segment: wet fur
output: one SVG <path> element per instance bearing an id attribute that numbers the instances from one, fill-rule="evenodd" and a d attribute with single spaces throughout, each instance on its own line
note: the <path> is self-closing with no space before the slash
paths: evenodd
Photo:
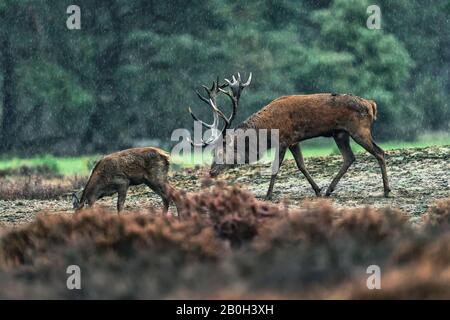
<path id="1" fill-rule="evenodd" d="M 293 155 L 299 169 L 311 185 L 317 196 L 321 190 L 309 174 L 304 164 L 300 146 L 301 141 L 317 137 L 333 137 L 344 159 L 341 169 L 326 191 L 326 195 L 330 195 L 341 178 L 356 159 L 350 147 L 350 137 L 375 157 L 379 163 L 383 179 L 384 193 L 387 197 L 390 191 L 385 165 L 384 152 L 372 139 L 371 126 L 376 117 L 378 107 L 374 101 L 361 98 L 351 94 L 322 93 L 318 94 L 284 96 L 276 99 L 251 116 L 236 128 L 246 130 L 279 129 L 279 167 L 281 166 L 285 153 L 289 149 Z M 220 161 L 214 161 L 210 172 L 213 177 L 226 167 L 216 163 Z M 277 172 L 272 175 L 266 198 L 270 200 Z M 262 155 L 258 154 L 258 158 Z"/>
<path id="2" fill-rule="evenodd" d="M 117 208 L 119 212 L 123 209 L 124 204 L 128 187 L 138 185 L 145 184 L 163 198 L 164 206 L 164 211 L 168 210 L 170 199 L 170 186 L 167 179 L 170 161 L 169 154 L 160 149 L 151 147 L 135 148 L 125 150 L 108 155 L 102 158 L 95 166 L 83 191 L 80 201 L 78 209 L 83 208 L 86 202 L 91 207 L 98 199 L 118 193 L 119 194 Z"/>

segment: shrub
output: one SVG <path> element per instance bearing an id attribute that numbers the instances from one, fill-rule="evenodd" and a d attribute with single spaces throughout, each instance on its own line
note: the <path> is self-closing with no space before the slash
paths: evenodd
<path id="1" fill-rule="evenodd" d="M 424 216 L 425 223 L 432 226 L 450 226 L 450 198 L 446 198 L 448 199 L 443 199 L 438 201 L 428 210 Z"/>
<path id="2" fill-rule="evenodd" d="M 61 176 L 58 172 L 57 167 L 45 164 L 44 165 L 30 166 L 26 166 L 26 165 L 15 168 L 11 168 L 0 170 L 0 177 L 13 176 L 26 176 L 37 175 L 50 178 L 50 177 L 54 177 L 61 178 Z"/>
<path id="3" fill-rule="evenodd" d="M 135 214 L 119 215 L 100 209 L 92 209 L 81 213 L 72 215 L 63 213 L 48 215 L 39 215 L 35 222 L 8 233 L 1 240 L 0 245 L 3 263 L 11 265 L 32 264 L 38 259 L 46 259 L 55 253 L 68 247 L 77 248 L 78 254 L 86 257 L 113 253 L 120 256 L 127 256 L 141 250 L 152 250 L 159 252 L 170 250 L 176 250 L 181 254 L 201 260 L 207 258 L 215 258 L 224 253 L 225 248 L 214 237 L 214 231 L 196 220 L 182 221 L 173 218 L 144 214 Z"/>
<path id="4" fill-rule="evenodd" d="M 86 181 L 86 178 L 78 176 L 60 179 L 50 180 L 45 180 L 39 176 L 32 176 L 18 177 L 11 179 L 0 179 L 0 200 L 35 199 L 45 200 L 50 199 L 56 199 L 67 194 L 83 187 Z"/>
<path id="5" fill-rule="evenodd" d="M 200 192 L 188 194 L 182 194 L 176 191 L 173 195 L 177 200 L 180 216 L 196 216 L 207 215 L 211 221 L 219 237 L 230 240 L 231 244 L 237 246 L 252 239 L 258 233 L 258 225 L 261 219 L 278 216 L 283 213 L 279 206 L 256 200 L 256 198 L 248 191 L 243 189 L 238 186 L 228 186 L 221 182 L 215 183 L 208 179 L 201 181 L 205 189 Z"/>
<path id="6" fill-rule="evenodd" d="M 41 214 L 31 223 L 15 229 L 3 230 L 0 236 L 0 288 L 0 298 L 188 298 L 349 298 L 353 299 L 380 298 L 450 298 L 450 229 L 447 223 L 447 200 L 442 201 L 429 211 L 430 217 L 422 228 L 412 227 L 403 212 L 387 208 L 336 209 L 327 201 L 304 202 L 300 208 L 288 209 L 284 206 L 271 204 L 255 199 L 251 193 L 238 187 L 212 183 L 206 179 L 202 192 L 188 193 L 172 190 L 183 218 L 162 216 L 159 210 L 126 213 L 121 215 L 101 209 L 90 209 L 75 215 L 63 214 Z M 65 268 L 73 263 L 79 265 L 83 271 L 83 291 L 71 292 L 65 288 Z M 382 271 L 382 290 L 368 290 L 366 268 L 373 264 L 379 265 Z"/>

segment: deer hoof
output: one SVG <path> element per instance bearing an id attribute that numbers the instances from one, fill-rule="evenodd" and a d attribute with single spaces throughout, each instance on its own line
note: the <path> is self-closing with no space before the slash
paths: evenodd
<path id="1" fill-rule="evenodd" d="M 317 197 L 320 197 L 321 195 L 321 190 L 322 192 L 321 188 L 316 189 L 314 190 Z"/>

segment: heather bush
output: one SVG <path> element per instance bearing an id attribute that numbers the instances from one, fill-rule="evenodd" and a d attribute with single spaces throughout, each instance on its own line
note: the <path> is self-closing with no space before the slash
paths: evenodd
<path id="1" fill-rule="evenodd" d="M 0 178 L 0 200 L 9 200 L 26 199 L 30 200 L 37 199 L 42 200 L 55 199 L 59 198 L 83 187 L 87 179 L 84 177 L 77 177 L 79 176 L 63 178 L 47 179 L 40 176 L 27 175 L 29 176 L 22 176 L 11 178 Z"/>
<path id="2" fill-rule="evenodd" d="M 124 256 L 132 255 L 141 250 L 152 250 L 156 252 L 175 250 L 188 257 L 200 260 L 208 258 L 215 258 L 226 251 L 222 243 L 215 239 L 213 230 L 195 219 L 184 221 L 180 221 L 174 218 L 142 213 L 119 215 L 100 209 L 92 209 L 72 216 L 68 214 L 39 215 L 35 222 L 8 233 L 0 241 L 0 251 L 3 262 L 8 265 L 34 264 L 37 259 L 47 259 L 60 250 L 64 250 L 68 247 L 76 248 L 79 254 L 87 258 L 101 254 Z"/>
<path id="3" fill-rule="evenodd" d="M 448 199 L 443 199 L 438 201 L 428 210 L 424 216 L 424 219 L 427 224 L 434 226 L 450 226 L 450 198 L 446 198 Z"/>
<path id="4" fill-rule="evenodd" d="M 15 176 L 26 176 L 37 175 L 49 178 L 63 178 L 58 172 L 56 164 L 52 165 L 44 164 L 45 165 L 30 166 L 26 166 L 26 165 L 15 168 L 11 168 L 5 169 L 0 170 L 0 177 Z"/>
<path id="5" fill-rule="evenodd" d="M 237 185 L 232 186 L 226 185 L 222 182 L 212 183 L 210 179 L 206 179 L 201 182 L 205 190 L 195 193 L 185 194 L 175 191 L 173 195 L 177 200 L 179 212 L 180 216 L 208 216 L 208 217 L 219 237 L 229 240 L 233 246 L 238 246 L 252 239 L 258 232 L 258 226 L 262 223 L 261 219 L 280 216 L 283 211 L 279 206 L 259 201 L 248 191 L 241 188 Z"/>
<path id="6" fill-rule="evenodd" d="M 382 278 L 382 290 L 367 290 L 364 277 L 357 277 L 348 280 L 342 285 L 329 291 L 325 289 L 321 294 L 322 297 L 330 298 L 353 299 L 446 299 L 450 297 L 450 232 L 444 233 L 433 234 L 424 235 L 411 241 L 404 240 L 399 243 L 390 257 Z"/>
<path id="7" fill-rule="evenodd" d="M 276 205 L 257 200 L 251 193 L 236 186 L 231 186 L 204 181 L 203 189 L 195 194 L 172 190 L 179 206 L 181 217 L 162 216 L 159 209 L 121 214 L 100 209 L 91 209 L 76 215 L 64 214 L 42 214 L 33 222 L 18 228 L 0 231 L 0 298 L 160 298 L 353 298 L 357 299 L 378 298 L 450 298 L 450 229 L 447 222 L 447 199 L 430 208 L 425 224 L 420 228 L 411 226 L 406 216 L 398 210 L 365 208 L 351 209 L 337 209 L 328 201 L 321 200 L 303 203 L 300 207 L 288 209 L 286 205 Z M 75 263 L 82 268 L 83 290 L 74 293 L 65 288 L 65 267 Z M 373 264 L 380 266 L 382 273 L 382 290 L 368 290 L 366 286 L 366 268 Z"/>
<path id="8" fill-rule="evenodd" d="M 304 204 L 302 209 L 290 210 L 289 215 L 284 219 L 280 219 L 270 224 L 260 226 L 266 230 L 260 232 L 261 236 L 255 242 L 256 247 L 261 250 L 269 249 L 281 245 L 288 245 L 293 246 L 306 243 L 313 245 L 333 241 L 333 239 L 350 237 L 361 244 L 366 241 L 370 245 L 387 239 L 391 242 L 401 235 L 410 231 L 406 216 L 399 211 L 388 209 L 376 210 L 372 208 L 358 208 L 337 210 L 327 201 L 323 200 Z"/>

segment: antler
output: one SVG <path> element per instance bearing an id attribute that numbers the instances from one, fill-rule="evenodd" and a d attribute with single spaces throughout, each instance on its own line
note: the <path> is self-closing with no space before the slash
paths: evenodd
<path id="1" fill-rule="evenodd" d="M 211 125 L 200 120 L 195 116 L 189 107 L 189 111 L 194 120 L 200 122 L 205 127 L 212 130 L 212 134 L 206 141 L 202 139 L 200 144 L 195 144 L 189 139 L 188 141 L 195 147 L 201 146 L 202 147 L 215 143 L 220 137 L 224 135 L 226 131 L 230 126 L 235 117 L 237 112 L 237 108 L 240 96 L 243 89 L 251 83 L 252 73 L 250 73 L 248 80 L 243 84 L 240 75 L 238 72 L 237 80 L 233 74 L 232 81 L 225 79 L 226 83 L 222 85 L 219 85 L 219 79 L 217 76 L 217 81 L 213 83 L 211 89 L 203 85 L 203 87 L 207 93 L 208 98 L 203 97 L 198 91 L 196 92 L 198 97 L 212 108 L 213 112 L 213 122 Z M 217 106 L 216 98 L 219 92 L 226 94 L 230 99 L 232 103 L 232 113 L 228 119 L 221 110 Z M 225 123 L 224 128 L 218 133 L 219 116 Z M 231 88 L 231 92 L 223 89 L 228 86 Z"/>
<path id="2" fill-rule="evenodd" d="M 220 116 L 226 123 L 227 120 L 224 114 L 217 108 L 217 104 L 216 100 L 219 92 L 229 84 L 225 84 L 219 85 L 219 77 L 217 77 L 217 82 L 213 81 L 211 89 L 206 86 L 202 84 L 202 86 L 206 92 L 208 98 L 204 97 L 197 91 L 195 92 L 200 99 L 211 107 L 213 111 L 213 123 L 209 124 L 199 119 L 192 111 L 190 107 L 188 108 L 189 112 L 194 120 L 200 122 L 203 127 L 213 130 L 213 133 L 209 139 L 205 140 L 201 139 L 201 144 L 196 144 L 191 141 L 193 140 L 187 139 L 195 147 L 199 146 L 203 147 L 216 141 L 220 135 L 215 135 L 214 132 L 218 130 L 219 120 Z"/>
<path id="3" fill-rule="evenodd" d="M 239 72 L 237 75 L 237 79 L 233 74 L 232 77 L 232 81 L 225 79 L 228 85 L 231 89 L 231 93 L 228 91 L 226 91 L 221 88 L 219 88 L 220 91 L 227 95 L 230 99 L 232 103 L 232 113 L 228 121 L 231 124 L 235 117 L 236 116 L 238 103 L 243 89 L 248 86 L 251 82 L 252 77 L 252 73 L 250 72 L 249 76 L 246 82 L 242 84 L 241 76 Z"/>
<path id="4" fill-rule="evenodd" d="M 243 89 L 248 86 L 251 82 L 252 78 L 252 73 L 250 72 L 249 76 L 246 82 L 242 83 L 241 77 L 240 73 L 237 74 L 237 78 L 233 75 L 232 77 L 232 81 L 225 79 L 225 80 L 232 90 L 233 91 L 233 95 L 238 99 L 240 98 L 240 95 Z"/>

